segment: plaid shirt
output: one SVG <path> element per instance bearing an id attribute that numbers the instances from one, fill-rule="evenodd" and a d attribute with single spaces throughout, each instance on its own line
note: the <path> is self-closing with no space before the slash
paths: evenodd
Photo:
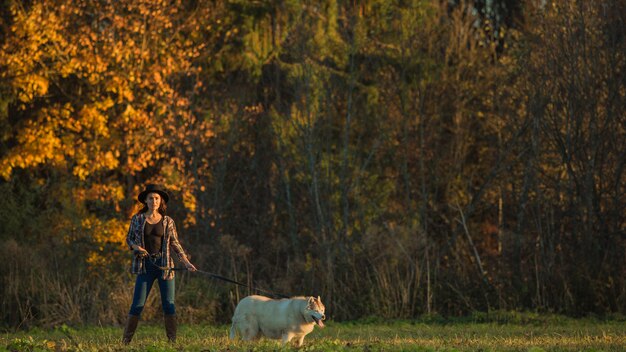
<path id="1" fill-rule="evenodd" d="M 157 265 L 163 266 L 169 268 L 174 268 L 174 261 L 170 254 L 172 249 L 177 254 L 179 259 L 183 262 L 187 262 L 187 256 L 179 241 L 174 220 L 167 216 L 163 216 L 164 235 L 161 248 L 162 257 L 158 260 Z M 144 237 L 144 227 L 147 219 L 143 213 L 139 213 L 132 217 L 126 241 L 131 250 L 133 245 L 138 245 L 145 248 Z M 135 274 L 146 273 L 145 262 L 146 258 L 138 256 L 133 256 L 131 269 L 131 273 Z M 168 280 L 173 279 L 175 275 L 173 270 L 163 270 L 163 279 Z"/>

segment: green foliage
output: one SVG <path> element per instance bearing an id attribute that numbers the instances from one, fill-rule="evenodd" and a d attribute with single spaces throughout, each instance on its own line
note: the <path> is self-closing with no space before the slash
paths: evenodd
<path id="1" fill-rule="evenodd" d="M 31 335 L 27 338 L 17 338 L 12 341 L 6 346 L 6 350 L 13 351 L 49 351 L 48 340 L 43 340 L 39 342 L 35 342 Z"/>

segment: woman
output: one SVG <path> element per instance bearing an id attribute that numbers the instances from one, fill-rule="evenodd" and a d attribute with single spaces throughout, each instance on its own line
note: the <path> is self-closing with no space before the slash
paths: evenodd
<path id="1" fill-rule="evenodd" d="M 131 341 L 138 324 L 139 318 L 154 281 L 158 280 L 164 317 L 166 334 L 171 343 L 176 341 L 176 319 L 174 299 L 175 291 L 174 269 L 174 262 L 170 252 L 174 251 L 179 259 L 189 271 L 196 271 L 195 267 L 188 259 L 186 254 L 179 241 L 174 221 L 166 215 L 166 204 L 169 199 L 167 192 L 158 185 L 148 184 L 144 190 L 138 195 L 138 200 L 143 204 L 143 208 L 132 217 L 126 241 L 134 255 L 132 263 L 131 273 L 137 274 L 132 303 L 123 335 L 123 343 L 127 344 Z"/>

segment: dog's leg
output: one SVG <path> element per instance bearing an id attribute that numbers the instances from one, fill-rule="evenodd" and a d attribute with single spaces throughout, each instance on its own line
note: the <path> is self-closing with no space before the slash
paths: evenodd
<path id="1" fill-rule="evenodd" d="M 296 347 L 301 347 L 303 345 L 303 341 L 305 337 L 305 335 L 301 335 L 297 337 L 298 339 L 296 341 Z"/>
<path id="2" fill-rule="evenodd" d="M 232 325 L 231 325 L 229 338 L 232 340 L 234 340 L 236 337 L 236 331 L 235 322 L 233 321 Z"/>
<path id="3" fill-rule="evenodd" d="M 240 321 L 239 330 L 242 336 L 242 340 L 250 341 L 254 340 L 257 336 L 259 332 L 259 325 L 257 319 L 253 316 L 248 315 L 244 317 L 243 321 Z"/>
<path id="4" fill-rule="evenodd" d="M 242 329 L 242 339 L 246 341 L 251 341 L 255 339 L 258 333 L 258 331 L 253 328 L 249 326 L 246 327 Z"/>
<path id="5" fill-rule="evenodd" d="M 294 336 L 295 335 L 289 332 L 284 332 L 282 335 L 282 342 L 283 346 L 288 344 Z"/>

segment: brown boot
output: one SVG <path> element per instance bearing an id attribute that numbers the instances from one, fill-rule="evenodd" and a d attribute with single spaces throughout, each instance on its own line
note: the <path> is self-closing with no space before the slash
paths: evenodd
<path id="1" fill-rule="evenodd" d="M 123 334 L 123 338 L 122 340 L 123 344 L 128 344 L 130 343 L 132 339 L 138 324 L 139 318 L 139 316 L 131 315 L 129 315 L 126 324 Z"/>
<path id="2" fill-rule="evenodd" d="M 171 315 L 164 315 L 164 319 L 166 334 L 169 341 L 173 343 L 176 342 L 177 325 L 177 321 L 176 316 L 175 314 Z"/>

